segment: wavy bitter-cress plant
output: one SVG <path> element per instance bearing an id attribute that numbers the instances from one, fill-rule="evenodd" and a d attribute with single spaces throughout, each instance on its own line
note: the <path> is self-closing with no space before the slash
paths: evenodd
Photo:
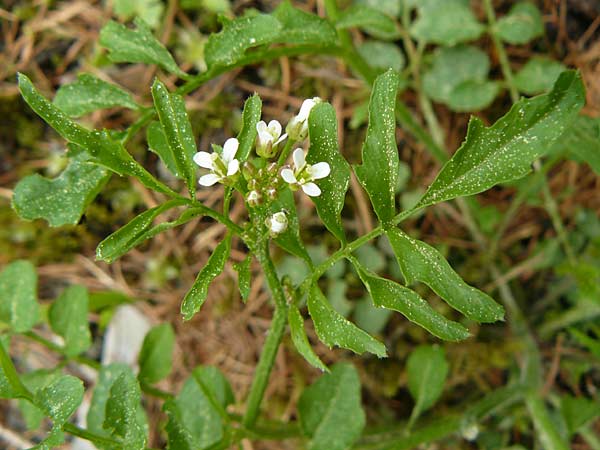
<path id="1" fill-rule="evenodd" d="M 180 310 L 185 321 L 200 313 L 212 281 L 224 270 L 233 247 L 247 249 L 248 257 L 236 265 L 241 298 L 248 299 L 253 258 L 260 264 L 273 300 L 273 316 L 242 417 L 232 416 L 227 408 L 235 399 L 228 382 L 215 367 L 196 368 L 178 395 L 163 392 L 152 386 L 168 375 L 174 338 L 172 328 L 162 325 L 148 333 L 139 358 L 139 375 L 122 365 L 100 366 L 82 356 L 91 343 L 87 321 L 88 295 L 84 287 L 70 287 L 53 304 L 47 319 L 54 332 L 63 338 L 63 345 L 46 343 L 65 357 L 100 369 L 85 430 L 67 422 L 83 399 L 83 385 L 79 380 L 58 370 L 48 372 L 38 384 L 25 382 L 8 356 L 8 338 L 0 346 L 0 395 L 24 400 L 52 420 L 52 430 L 38 448 L 50 448 L 64 441 L 63 431 L 90 440 L 100 448 L 144 449 L 147 444 L 147 423 L 140 403 L 142 391 L 163 398 L 168 421 L 165 428 L 170 449 L 223 449 L 245 438 L 279 439 L 291 436 L 304 438 L 309 449 L 348 449 L 360 438 L 365 422 L 356 370 L 346 363 L 328 367 L 315 354 L 305 331 L 305 307 L 318 337 L 324 344 L 386 357 L 386 345 L 335 311 L 319 286 L 319 278 L 337 262 L 345 258 L 354 266 L 374 306 L 395 311 L 441 340 L 458 341 L 469 338 L 468 322 L 489 323 L 504 319 L 504 309 L 488 295 L 464 282 L 435 248 L 408 235 L 400 225 L 413 214 L 434 204 L 482 192 L 497 184 L 522 177 L 568 126 L 584 103 L 584 89 L 578 73 L 569 70 L 561 74 L 550 93 L 519 101 L 491 127 L 473 117 L 464 141 L 413 208 L 399 211 L 396 195 L 400 164 L 396 138 L 396 119 L 414 130 L 418 126 L 397 96 L 402 79 L 392 68 L 378 75 L 359 58 L 345 29 L 356 26 L 397 38 L 398 29 L 391 17 L 362 5 L 340 13 L 327 1 L 329 20 L 298 10 L 285 1 L 271 14 L 257 14 L 225 22 L 222 32 L 210 36 L 205 49 L 207 72 L 195 76 L 183 72 L 141 19 L 132 29 L 112 21 L 102 29 L 100 40 L 112 61 L 154 64 L 186 81 L 173 93 L 157 78 L 151 88 L 153 106 L 140 106 L 126 90 L 87 74 L 60 89 L 53 102 L 42 96 L 24 74 L 19 75 L 19 88 L 27 104 L 68 142 L 69 166 L 53 181 L 35 175 L 24 179 L 14 189 L 13 206 L 22 219 L 46 219 L 52 227 L 76 223 L 112 175 L 132 177 L 165 199 L 162 204 L 145 211 L 98 244 L 96 259 L 111 263 L 138 245 L 164 231 L 206 215 L 228 229 L 183 299 Z M 285 127 L 276 120 L 262 121 L 262 101 L 255 93 L 244 104 L 240 134 L 198 152 L 183 96 L 225 71 L 253 63 L 302 53 L 331 54 L 341 56 L 372 85 L 361 163 L 351 167 L 338 147 L 336 110 L 324 99 L 308 99 Z M 298 405 L 299 426 L 275 430 L 261 425 L 260 406 L 280 342 L 288 326 L 294 346 L 309 364 L 327 373 L 303 392 Z M 35 269 L 24 261 L 13 262 L 0 275 L 0 317 L 6 337 L 19 332 L 40 340 L 32 329 L 39 320 Z M 439 398 L 447 369 L 442 349 L 426 346 L 409 360 L 410 390 L 417 401 L 409 426 Z M 299 194 L 308 196 L 324 226 L 340 244 L 324 262 L 315 265 L 305 247 L 295 203 Z M 341 217 L 352 171 L 368 195 L 379 224 L 364 236 L 348 236 Z M 354 256 L 358 248 L 379 236 L 387 237 L 401 269 L 404 281 L 382 278 Z M 163 183 L 137 162 L 126 149 L 129 139 L 145 128 L 149 147 L 185 187 L 186 194 Z M 89 130 L 72 119 L 95 110 L 118 106 L 137 110 L 141 116 L 127 131 Z M 275 272 L 272 243 L 310 267 L 310 275 L 295 286 Z M 458 323 L 442 315 L 411 287 L 417 282 L 425 284 L 465 319 Z M 211 209 L 196 198 L 197 191 L 215 188 L 224 185 L 223 209 Z M 441 40 L 421 17 L 410 32 L 419 39 Z M 246 215 L 236 223 L 229 215 L 231 201 L 244 203 Z M 170 222 L 155 223 L 162 212 L 178 208 L 178 218 Z M 473 421 L 490 411 L 490 399 L 469 413 Z M 513 389 L 495 391 L 498 402 L 513 398 Z M 481 28 L 472 24 L 461 32 L 480 35 Z M 448 422 L 451 429 L 461 429 L 465 423 Z"/>

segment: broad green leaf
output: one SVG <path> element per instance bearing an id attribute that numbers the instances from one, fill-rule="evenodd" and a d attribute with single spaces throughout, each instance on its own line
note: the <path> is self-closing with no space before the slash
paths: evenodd
<path id="1" fill-rule="evenodd" d="M 181 307 L 181 311 L 185 320 L 190 320 L 200 309 L 206 299 L 208 292 L 208 288 L 210 284 L 223 270 L 226 262 L 229 256 L 231 245 L 231 235 L 227 235 L 224 240 L 219 243 L 212 253 L 205 266 L 199 273 L 193 285 L 184 298 Z"/>
<path id="2" fill-rule="evenodd" d="M 167 71 L 177 75 L 183 79 L 188 75 L 180 69 L 169 52 L 154 36 L 150 28 L 145 24 L 143 20 L 136 18 L 134 22 L 136 27 L 135 29 L 129 29 L 124 25 L 111 21 L 101 29 L 99 43 L 109 50 L 109 58 L 114 62 L 125 62 L 136 63 L 155 64 L 160 66 Z"/>
<path id="3" fill-rule="evenodd" d="M 399 159 L 395 136 L 395 112 L 396 98 L 399 82 L 399 75 L 391 69 L 376 78 L 374 83 L 369 105 L 369 123 L 366 138 L 362 148 L 362 158 L 363 164 L 355 167 L 356 175 L 368 194 L 378 217 L 381 222 L 388 222 L 395 216 L 395 195 L 399 166 Z"/>
<path id="4" fill-rule="evenodd" d="M 587 163 L 597 175 L 600 175 L 600 119 L 579 115 L 561 137 L 557 140 L 550 153 L 561 152 L 567 157 L 578 161 Z"/>
<path id="5" fill-rule="evenodd" d="M 153 327 L 146 335 L 138 358 L 138 362 L 140 369 L 138 376 L 141 382 L 155 383 L 168 376 L 172 368 L 172 354 L 175 341 L 175 335 L 173 329 L 170 324 L 165 323 Z"/>
<path id="6" fill-rule="evenodd" d="M 408 389 L 415 402 L 411 415 L 411 424 L 425 411 L 432 407 L 442 394 L 449 368 L 445 355 L 444 349 L 438 346 L 431 346 L 428 345 L 419 347 L 410 354 L 407 363 Z"/>
<path id="7" fill-rule="evenodd" d="M 416 207 L 423 207 L 461 196 L 472 195 L 486 190 L 497 184 L 520 178 L 529 172 L 534 161 L 548 151 L 553 142 L 567 129 L 585 102 L 584 88 L 579 73 L 569 70 L 561 75 L 550 93 L 529 99 L 523 99 L 513 105 L 509 112 L 488 129 L 479 118 L 472 118 L 469 124 L 466 140 L 450 160 L 444 166 Z"/>
<path id="8" fill-rule="evenodd" d="M 61 375 L 58 370 L 52 370 L 40 369 L 20 375 L 20 379 L 28 390 L 35 393 L 38 390 L 49 384 Z M 19 402 L 19 408 L 24 419 L 28 430 L 37 430 L 40 426 L 42 421 L 46 415 L 38 406 L 28 400 L 20 399 Z"/>
<path id="9" fill-rule="evenodd" d="M 183 175 L 179 173 L 178 168 L 175 162 L 174 157 L 164 132 L 162 125 L 157 121 L 153 121 L 148 125 L 146 136 L 148 144 L 149 150 L 158 155 L 161 160 L 170 172 L 177 178 L 183 179 Z"/>
<path id="10" fill-rule="evenodd" d="M 370 8 L 378 10 L 392 17 L 399 17 L 402 10 L 404 6 L 409 7 L 407 3 L 408 0 L 355 0 L 356 3 L 365 5 L 370 7 Z"/>
<path id="11" fill-rule="evenodd" d="M 49 311 L 49 321 L 53 331 L 62 337 L 64 341 L 63 349 L 65 354 L 70 357 L 76 356 L 87 350 L 91 344 L 91 335 L 88 324 L 88 291 L 84 286 L 74 285 L 65 289 L 63 292 L 52 304 Z"/>
<path id="12" fill-rule="evenodd" d="M 153 84 L 152 89 L 152 94 L 156 111 L 162 125 L 163 131 L 170 148 L 173 160 L 177 169 L 177 173 L 185 180 L 192 199 L 195 195 L 196 187 L 196 166 L 193 161 L 193 157 L 196 152 L 196 143 L 193 134 L 190 121 L 186 111 L 184 100 L 179 94 L 171 94 L 163 83 L 156 79 Z"/>
<path id="13" fill-rule="evenodd" d="M 160 0 L 113 0 L 112 3 L 114 12 L 121 20 L 126 21 L 134 18 L 139 17 L 152 28 L 156 28 L 160 25 L 160 21 L 164 10 L 164 3 Z"/>
<path id="14" fill-rule="evenodd" d="M 106 401 L 106 407 L 103 428 L 108 431 L 112 436 L 120 439 L 124 447 L 133 450 L 144 450 L 146 445 L 147 439 L 145 427 L 138 414 L 138 410 L 141 399 L 141 394 L 140 387 L 136 378 L 130 371 L 123 371 L 114 381 L 110 387 L 109 395 Z"/>
<path id="15" fill-rule="evenodd" d="M 380 277 L 361 266 L 356 259 L 352 258 L 353 263 L 375 306 L 393 310 L 399 312 L 412 322 L 422 327 L 440 339 L 454 341 L 465 339 L 469 336 L 468 330 L 460 324 L 449 320 L 435 310 L 415 292 L 393 281 Z"/>
<path id="16" fill-rule="evenodd" d="M 320 196 L 311 198 L 315 204 L 319 216 L 328 229 L 343 244 L 347 243 L 341 219 L 341 212 L 344 206 L 346 193 L 348 189 L 350 177 L 350 166 L 339 151 L 337 135 L 337 121 L 334 108 L 330 104 L 322 102 L 316 105 L 310 112 L 309 120 L 310 149 L 305 160 L 310 164 L 314 164 L 325 161 L 329 164 L 331 171 L 328 177 L 319 180 L 319 186 L 322 192 Z"/>
<path id="17" fill-rule="evenodd" d="M 582 427 L 600 415 L 600 405 L 597 401 L 583 397 L 576 397 L 568 395 L 565 395 L 561 397 L 560 405 L 562 414 L 567 424 L 569 435 L 573 435 Z"/>
<path id="18" fill-rule="evenodd" d="M 254 146 L 257 134 L 256 124 L 260 121 L 262 106 L 262 102 L 258 94 L 255 94 L 246 100 L 242 115 L 242 127 L 237 137 L 239 143 L 239 147 L 235 157 L 242 164 L 247 160 Z"/>
<path id="19" fill-rule="evenodd" d="M 303 433 L 310 438 L 307 448 L 311 450 L 348 450 L 360 436 L 365 424 L 365 415 L 361 403 L 361 387 L 357 371 L 352 365 L 345 363 L 338 363 L 332 367 L 331 372 L 323 375 L 313 384 L 304 390 L 298 402 L 299 419 Z"/>
<path id="20" fill-rule="evenodd" d="M 535 4 L 526 1 L 514 4 L 507 15 L 499 19 L 497 23 L 496 34 L 504 41 L 514 45 L 525 44 L 537 37 L 544 35 L 544 27 L 541 13 Z"/>
<path id="21" fill-rule="evenodd" d="M 219 33 L 212 34 L 206 44 L 205 49 L 205 57 L 208 67 L 211 68 L 232 65 L 239 61 L 245 54 L 246 50 L 255 47 L 274 42 L 283 28 L 281 23 L 275 17 L 264 14 L 258 14 L 253 16 L 240 18 L 227 22 Z"/>
<path id="22" fill-rule="evenodd" d="M 389 16 L 380 10 L 364 5 L 356 4 L 344 10 L 335 23 L 336 29 L 345 29 L 357 27 L 360 28 L 369 34 L 380 39 L 393 39 L 399 37 L 399 31 L 395 21 Z"/>
<path id="23" fill-rule="evenodd" d="M 337 346 L 348 349 L 358 354 L 361 354 L 367 351 L 376 355 L 381 358 L 386 356 L 386 352 L 385 345 L 354 325 L 333 309 L 318 287 L 319 286 L 313 285 L 309 294 L 307 303 L 309 312 L 315 327 L 315 330 L 320 340 L 329 347 Z"/>
<path id="24" fill-rule="evenodd" d="M 470 8 L 468 1 L 462 0 L 422 0 L 417 3 L 418 13 L 418 17 L 411 27 L 410 32 L 415 39 L 424 43 L 433 43 L 450 46 L 463 42 L 471 41 L 477 39 L 484 31 L 484 26 L 478 22 Z"/>
<path id="25" fill-rule="evenodd" d="M 238 273 L 238 287 L 243 302 L 246 302 L 250 293 L 251 283 L 251 269 L 252 255 L 249 254 L 244 260 L 240 262 L 233 265 L 234 270 Z"/>
<path id="26" fill-rule="evenodd" d="M 489 106 L 500 91 L 500 86 L 497 82 L 488 80 L 482 81 L 468 80 L 456 86 L 451 92 L 447 101 L 447 105 L 454 111 L 460 112 L 479 111 Z"/>
<path id="27" fill-rule="evenodd" d="M 329 370 L 325 364 L 321 361 L 312 348 L 308 340 L 304 327 L 304 320 L 300 312 L 296 306 L 292 304 L 288 310 L 288 319 L 292 341 L 296 349 L 305 359 L 311 365 L 323 371 L 328 372 Z"/>
<path id="28" fill-rule="evenodd" d="M 88 206 L 102 189 L 110 177 L 109 172 L 104 168 L 86 161 L 86 155 L 82 154 L 70 159 L 68 165 L 62 173 L 55 179 L 49 179 L 37 174 L 28 176 L 19 181 L 14 190 L 12 202 L 13 207 L 20 217 L 27 220 L 44 219 L 53 227 L 78 223 Z"/>
<path id="29" fill-rule="evenodd" d="M 357 49 L 359 53 L 371 67 L 383 71 L 390 69 L 400 72 L 405 67 L 405 59 L 404 55 L 397 45 L 392 43 L 372 40 L 368 40 L 359 45 Z"/>
<path id="30" fill-rule="evenodd" d="M 37 274 L 33 265 L 29 261 L 21 260 L 17 260 L 7 265 L 0 273 L 0 322 L 8 325 L 11 330 L 17 333 L 22 333 L 28 331 L 37 323 L 39 316 L 39 308 L 37 300 Z"/>
<path id="31" fill-rule="evenodd" d="M 269 208 L 269 214 L 274 214 L 281 211 L 285 211 L 288 221 L 288 225 L 286 230 L 278 235 L 274 240 L 281 248 L 293 255 L 303 259 L 309 266 L 313 264 L 306 250 L 300 235 L 298 218 L 293 193 L 290 189 L 285 189 L 279 193 L 276 200 L 272 202 Z"/>
<path id="32" fill-rule="evenodd" d="M 144 236 L 151 228 L 154 220 L 162 213 L 167 210 L 182 204 L 180 200 L 170 200 L 158 206 L 141 213 L 124 226 L 104 239 L 96 248 L 96 259 L 111 263 L 126 253 L 147 238 Z"/>
<path id="33" fill-rule="evenodd" d="M 413 284 L 416 280 L 427 284 L 431 289 L 451 306 L 469 318 L 478 322 L 493 322 L 504 319 L 504 309 L 490 297 L 481 291 L 466 284 L 445 259 L 435 248 L 421 241 L 409 237 L 397 228 L 390 228 L 386 232 L 397 259 L 403 275 L 407 284 Z"/>
<path id="34" fill-rule="evenodd" d="M 70 375 L 63 375 L 36 391 L 34 397 L 34 402 L 46 415 L 52 419 L 54 428 L 60 428 L 70 417 L 81 403 L 83 399 L 84 390 L 83 383 L 80 379 Z"/>
<path id="35" fill-rule="evenodd" d="M 187 450 L 204 449 L 219 442 L 224 436 L 223 414 L 226 407 L 234 401 L 232 390 L 228 382 L 218 369 L 211 367 L 203 367 L 194 370 L 193 374 L 185 383 L 180 393 L 175 399 L 169 400 L 165 403 L 164 408 L 169 420 L 166 426 L 168 437 L 168 449 Z"/>
<path id="36" fill-rule="evenodd" d="M 64 113 L 40 94 L 25 75 L 19 74 L 18 78 L 20 92 L 25 100 L 33 110 L 64 138 L 77 146 L 70 146 L 70 156 L 77 156 L 84 152 L 89 153 L 89 161 L 107 168 L 120 175 L 128 175 L 139 179 L 142 184 L 150 189 L 170 195 L 175 194 L 172 190 L 157 180 L 139 164 L 132 157 L 125 149 L 121 143 L 113 140 L 106 131 L 90 131 L 77 124 Z"/>
<path id="37" fill-rule="evenodd" d="M 328 21 L 322 18 L 293 7 L 289 0 L 285 0 L 273 11 L 272 15 L 281 23 L 282 27 L 277 37 L 277 42 L 281 43 L 311 45 L 335 45 L 337 41 L 337 35 L 336 31 Z"/>
<path id="38" fill-rule="evenodd" d="M 533 57 L 517 72 L 514 78 L 515 85 L 519 91 L 529 95 L 533 95 L 543 93 L 551 90 L 555 82 L 562 72 L 566 70 L 566 66 L 559 62 L 546 57 Z"/>
<path id="39" fill-rule="evenodd" d="M 76 81 L 62 86 L 58 90 L 53 101 L 54 105 L 71 117 L 79 117 L 97 110 L 102 109 L 120 106 L 131 109 L 138 109 L 139 107 L 130 94 L 121 88 L 115 85 L 102 80 L 90 74 L 80 74 Z"/>

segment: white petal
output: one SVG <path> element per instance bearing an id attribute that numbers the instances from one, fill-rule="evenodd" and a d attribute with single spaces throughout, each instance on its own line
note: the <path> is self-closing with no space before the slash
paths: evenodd
<path id="1" fill-rule="evenodd" d="M 281 176 L 283 180 L 290 184 L 296 183 L 297 181 L 293 171 L 292 170 L 288 168 L 284 168 L 281 172 Z"/>
<path id="2" fill-rule="evenodd" d="M 269 133 L 275 138 L 279 137 L 280 136 L 282 131 L 282 127 L 280 123 L 276 120 L 273 120 L 269 122 L 268 127 Z"/>
<path id="3" fill-rule="evenodd" d="M 301 186 L 305 194 L 312 197 L 316 197 L 320 195 L 321 194 L 321 190 L 315 183 L 309 182 L 310 183 L 306 183 Z"/>
<path id="4" fill-rule="evenodd" d="M 328 163 L 326 162 L 319 162 L 311 167 L 310 174 L 311 175 L 313 179 L 321 179 L 327 177 L 330 173 L 330 167 Z"/>
<path id="5" fill-rule="evenodd" d="M 315 105 L 316 104 L 314 99 L 307 99 L 302 103 L 298 116 L 299 120 L 304 121 L 308 119 L 309 114 L 311 110 Z"/>
<path id="6" fill-rule="evenodd" d="M 294 164 L 296 171 L 300 170 L 305 164 L 305 157 L 304 152 L 302 148 L 296 148 L 293 153 L 292 157 L 293 157 Z"/>
<path id="7" fill-rule="evenodd" d="M 239 145 L 239 141 L 235 138 L 230 138 L 225 141 L 223 148 L 222 160 L 227 164 L 234 159 L 238 149 Z"/>
<path id="8" fill-rule="evenodd" d="M 227 176 L 231 176 L 235 174 L 239 171 L 239 161 L 236 159 L 234 159 L 229 162 L 227 170 Z"/>
<path id="9" fill-rule="evenodd" d="M 273 136 L 267 131 L 269 130 L 266 130 L 262 131 L 258 131 L 258 135 L 259 145 L 265 146 L 269 143 L 273 141 Z"/>
<path id="10" fill-rule="evenodd" d="M 277 145 L 286 139 L 289 136 L 286 134 L 284 134 L 273 144 L 274 146 Z"/>
<path id="11" fill-rule="evenodd" d="M 256 128 L 257 132 L 261 133 L 267 130 L 267 124 L 263 121 L 262 120 L 257 123 Z"/>
<path id="12" fill-rule="evenodd" d="M 201 151 L 202 152 L 197 152 L 193 157 L 193 161 L 199 166 L 208 169 L 212 169 L 213 167 L 213 162 L 211 154 L 207 152 Z"/>
<path id="13" fill-rule="evenodd" d="M 221 178 L 217 175 L 213 173 L 212 173 L 201 176 L 199 180 L 199 184 L 203 186 L 211 186 L 218 182 Z"/>

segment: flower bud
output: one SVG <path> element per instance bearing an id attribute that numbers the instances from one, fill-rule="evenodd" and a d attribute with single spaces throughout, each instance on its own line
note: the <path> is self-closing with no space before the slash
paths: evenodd
<path id="1" fill-rule="evenodd" d="M 259 205 L 261 201 L 261 197 L 260 193 L 255 190 L 252 190 L 247 194 L 246 199 L 247 202 L 250 207 L 255 207 Z"/>
<path id="2" fill-rule="evenodd" d="M 281 211 L 274 214 L 270 217 L 266 219 L 266 224 L 269 229 L 270 236 L 274 238 L 281 234 L 287 229 L 288 224 L 288 220 L 285 211 Z"/>
<path id="3" fill-rule="evenodd" d="M 257 131 L 256 148 L 256 152 L 260 157 L 268 159 L 274 157 L 277 153 L 280 145 L 286 138 L 288 134 L 281 135 L 282 128 L 280 123 L 276 120 L 272 120 L 268 125 L 263 121 L 258 122 L 256 126 Z"/>
<path id="4" fill-rule="evenodd" d="M 308 136 L 308 119 L 310 112 L 315 105 L 321 102 L 321 100 L 318 96 L 313 98 L 305 100 L 302 105 L 298 114 L 291 119 L 286 128 L 287 135 L 294 141 L 302 141 Z"/>

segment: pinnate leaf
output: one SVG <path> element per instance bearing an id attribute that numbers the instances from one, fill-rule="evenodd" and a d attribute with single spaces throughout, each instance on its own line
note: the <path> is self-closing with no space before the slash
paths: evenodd
<path id="1" fill-rule="evenodd" d="M 511 8 L 508 14 L 498 20 L 496 33 L 504 41 L 514 45 L 525 44 L 537 37 L 543 35 L 544 31 L 542 16 L 536 5 L 528 1 L 515 3 Z"/>
<path id="2" fill-rule="evenodd" d="M 172 354 L 175 341 L 175 335 L 173 329 L 170 324 L 165 323 L 153 327 L 145 336 L 138 359 L 140 370 L 138 376 L 141 382 L 155 383 L 168 376 L 172 367 Z"/>
<path id="3" fill-rule="evenodd" d="M 376 355 L 381 358 L 386 356 L 386 350 L 384 344 L 374 338 L 344 318 L 343 316 L 333 309 L 318 287 L 319 286 L 313 285 L 310 292 L 307 303 L 309 312 L 315 327 L 318 338 L 329 347 L 337 346 L 348 349 L 358 354 L 361 354 L 367 351 Z"/>
<path id="4" fill-rule="evenodd" d="M 17 260 L 7 265 L 0 273 L 0 322 L 8 325 L 11 330 L 17 333 L 22 333 L 28 331 L 37 323 L 39 316 L 39 307 L 37 301 L 37 274 L 33 265 L 29 261 L 21 260 Z"/>
<path id="5" fill-rule="evenodd" d="M 306 335 L 306 332 L 304 328 L 304 320 L 300 312 L 296 306 L 292 304 L 289 308 L 288 313 L 288 319 L 292 341 L 296 349 L 305 359 L 311 365 L 323 371 L 330 371 L 315 353 L 310 344 Z"/>
<path id="6" fill-rule="evenodd" d="M 75 285 L 66 288 L 60 296 L 52 304 L 49 311 L 49 321 L 53 331 L 62 337 L 64 341 L 64 351 L 66 355 L 72 357 L 80 354 L 88 349 L 92 343 L 91 339 L 91 335 L 88 324 L 88 290 L 83 286 Z"/>
<path id="7" fill-rule="evenodd" d="M 303 433 L 310 438 L 307 448 L 311 450 L 342 450 L 349 449 L 360 436 L 365 424 L 365 414 L 361 404 L 360 381 L 356 370 L 351 364 L 339 363 L 332 367 L 331 372 L 323 375 L 313 384 L 303 391 L 298 404 L 298 409 Z"/>

